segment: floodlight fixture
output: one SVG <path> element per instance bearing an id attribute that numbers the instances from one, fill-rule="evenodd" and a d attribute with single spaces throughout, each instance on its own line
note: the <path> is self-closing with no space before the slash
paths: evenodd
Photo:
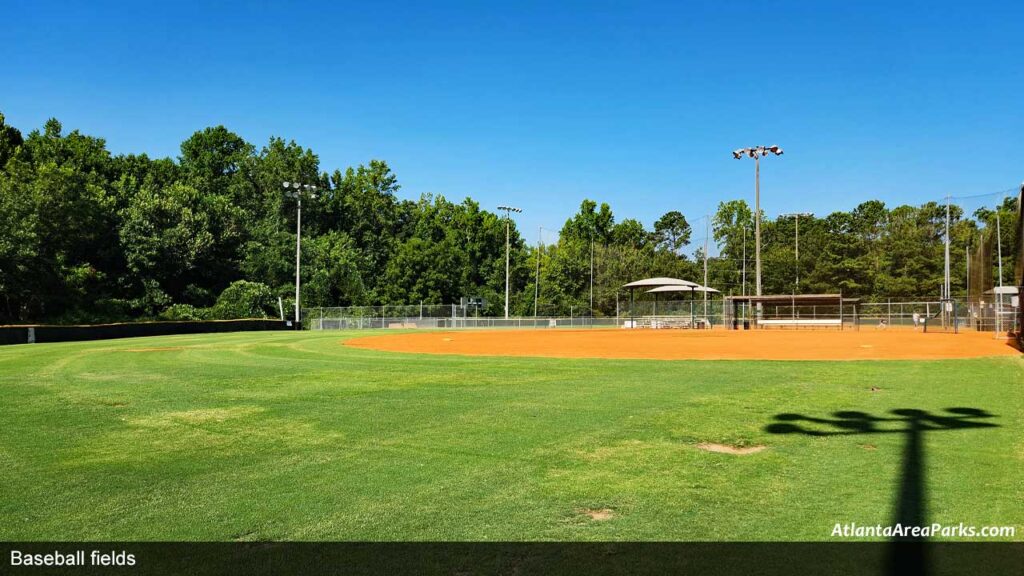
<path id="1" fill-rule="evenodd" d="M 759 146 L 739 149 L 732 152 L 734 159 L 740 160 L 745 156 L 755 159 L 755 243 L 756 293 L 758 296 L 762 295 L 761 270 L 761 245 L 760 222 L 761 218 L 759 186 L 759 162 L 760 158 L 772 154 L 779 156 L 783 154 L 783 149 L 777 145 Z"/>
<path id="2" fill-rule="evenodd" d="M 507 321 L 509 314 L 510 272 L 509 273 L 510 263 L 510 212 L 520 213 L 523 211 L 519 208 L 505 205 L 498 205 L 499 210 L 505 211 L 506 227 L 506 246 L 505 295 L 504 316 Z"/>
<path id="3" fill-rule="evenodd" d="M 296 240 L 296 260 L 295 283 L 295 296 L 294 317 L 297 328 L 300 321 L 300 289 L 301 267 L 301 215 L 303 194 L 303 188 L 306 195 L 311 199 L 316 199 L 317 195 L 314 192 L 318 189 L 315 185 L 284 181 L 282 185 L 285 191 L 286 197 L 297 199 Z"/>

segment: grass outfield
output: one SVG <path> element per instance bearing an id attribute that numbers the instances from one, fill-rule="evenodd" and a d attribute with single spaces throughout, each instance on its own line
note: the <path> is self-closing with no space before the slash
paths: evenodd
<path id="1" fill-rule="evenodd" d="M 892 409 L 916 409 L 947 416 L 946 407 L 987 410 L 995 427 L 923 431 L 926 520 L 948 524 L 1016 526 L 1018 540 L 1024 539 L 1024 364 L 1020 358 L 931 361 L 831 362 L 665 361 L 451 357 L 387 353 L 343 347 L 340 342 L 355 332 L 219 334 L 1 347 L 0 355 L 0 540 L 828 540 L 836 522 L 887 525 L 892 521 L 901 473 L 905 434 L 777 435 L 765 430 L 781 412 L 826 418 L 841 410 L 892 418 Z M 762 452 L 742 456 L 701 451 L 699 442 L 768 447 Z M 817 431 L 864 432 L 855 426 L 805 425 Z M 880 430 L 902 425 L 879 423 Z"/>

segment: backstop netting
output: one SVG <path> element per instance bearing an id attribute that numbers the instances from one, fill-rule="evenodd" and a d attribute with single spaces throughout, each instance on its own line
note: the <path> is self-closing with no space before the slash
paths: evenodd
<path id="1" fill-rule="evenodd" d="M 967 318 L 968 324 L 973 330 L 992 331 L 996 329 L 996 299 L 993 293 L 994 285 L 994 279 L 993 270 L 995 261 L 993 256 L 995 239 L 991 231 L 986 230 L 979 235 L 976 246 L 970 251 L 968 281 Z"/>

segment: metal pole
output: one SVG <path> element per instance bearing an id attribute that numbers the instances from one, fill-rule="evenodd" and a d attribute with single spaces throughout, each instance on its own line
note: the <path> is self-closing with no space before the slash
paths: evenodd
<path id="1" fill-rule="evenodd" d="M 300 285 L 301 245 L 301 211 L 302 205 L 300 192 L 298 197 L 297 212 L 296 254 L 295 290 L 295 312 L 294 312 L 296 327 L 300 321 Z"/>
<path id="2" fill-rule="evenodd" d="M 539 269 L 542 246 L 542 227 L 539 227 L 538 236 L 538 247 L 536 261 L 535 295 L 534 317 L 536 320 L 538 313 L 539 289 Z"/>
<path id="3" fill-rule="evenodd" d="M 1003 271 L 1001 245 L 1001 232 L 999 211 L 997 206 L 996 214 L 997 232 L 997 256 L 998 260 L 999 290 L 997 295 L 997 306 L 996 311 L 997 319 L 996 328 L 997 336 L 1002 330 L 1002 314 L 1003 296 L 1002 292 L 1003 284 Z"/>
<path id="4" fill-rule="evenodd" d="M 795 292 L 799 293 L 800 276 L 799 257 L 799 213 L 795 217 L 795 239 L 796 277 Z"/>
<path id="5" fill-rule="evenodd" d="M 514 207 L 502 205 L 497 207 L 500 210 L 505 211 L 506 223 L 506 240 L 505 285 L 505 294 L 504 317 L 507 321 L 509 317 L 510 272 L 510 221 L 512 212 L 521 213 L 521 209 Z"/>
<path id="6" fill-rule="evenodd" d="M 504 319 L 505 317 L 506 321 L 509 317 L 509 288 L 510 284 L 509 282 L 510 242 L 509 238 L 510 232 L 510 218 L 507 212 L 506 217 L 506 240 L 505 285 Z"/>
<path id="7" fill-rule="evenodd" d="M 708 293 L 707 289 L 708 279 L 708 246 L 709 226 L 710 216 L 705 215 L 706 230 L 704 248 L 704 262 L 703 269 L 704 275 L 703 282 L 705 290 L 703 292 L 703 309 L 705 322 L 707 319 L 707 299 Z"/>
<path id="8" fill-rule="evenodd" d="M 970 294 L 970 247 L 965 245 L 966 274 L 966 284 L 965 288 L 966 292 L 965 300 L 970 304 L 971 295 Z"/>
<path id="9" fill-rule="evenodd" d="M 945 224 L 945 280 L 944 289 L 945 293 L 944 297 L 947 299 L 951 299 L 950 270 L 950 196 L 947 195 L 946 226 Z"/>
<path id="10" fill-rule="evenodd" d="M 592 319 L 594 315 L 594 244 L 593 231 L 591 234 L 591 245 L 590 280 L 590 315 Z"/>
<path id="11" fill-rule="evenodd" d="M 762 291 L 761 258 L 761 217 L 760 206 L 759 183 L 759 155 L 755 155 L 755 241 L 756 295 L 761 297 Z"/>
<path id="12" fill-rule="evenodd" d="M 746 274 L 746 235 L 747 229 L 744 224 L 743 231 L 743 244 L 742 254 L 743 258 L 742 265 L 742 295 L 747 296 Z"/>

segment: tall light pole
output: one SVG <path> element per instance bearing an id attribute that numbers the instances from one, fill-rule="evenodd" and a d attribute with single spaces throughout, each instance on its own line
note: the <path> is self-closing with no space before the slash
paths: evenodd
<path id="1" fill-rule="evenodd" d="M 539 282 L 540 260 L 543 243 L 543 226 L 538 226 L 538 246 L 536 256 L 536 266 L 535 289 L 534 317 L 536 321 L 538 314 L 539 290 Z"/>
<path id="2" fill-rule="evenodd" d="M 760 207 L 759 184 L 759 159 L 769 154 L 782 155 L 783 151 L 778 145 L 767 146 L 760 146 L 735 150 L 733 153 L 734 159 L 740 159 L 747 156 L 755 159 L 755 240 L 756 296 L 762 296 L 762 282 L 760 249 L 761 245 L 760 222 L 761 214 Z"/>
<path id="3" fill-rule="evenodd" d="M 521 213 L 521 209 L 509 206 L 498 206 L 499 210 L 505 211 L 506 227 L 506 247 L 505 270 L 505 293 L 504 316 L 506 320 L 509 318 L 509 291 L 510 287 L 509 276 L 510 250 L 510 216 L 512 212 Z"/>
<path id="4" fill-rule="evenodd" d="M 746 225 L 743 226 L 742 261 L 742 295 L 745 296 L 747 295 L 746 274 L 746 243 L 747 227 Z"/>
<path id="5" fill-rule="evenodd" d="M 945 227 L 945 242 L 944 283 L 943 290 L 945 299 L 951 299 L 950 261 L 950 203 L 951 197 L 947 196 Z"/>
<path id="6" fill-rule="evenodd" d="M 784 218 L 789 218 L 791 217 L 795 219 L 795 255 L 796 271 L 795 292 L 799 292 L 800 278 L 799 246 L 799 221 L 800 217 L 813 217 L 813 213 L 788 213 L 779 215 Z"/>
<path id="7" fill-rule="evenodd" d="M 592 319 L 594 315 L 594 242 L 593 229 L 591 232 L 590 269 L 590 315 Z"/>
<path id="8" fill-rule="evenodd" d="M 1001 231 L 999 211 L 1001 206 L 997 206 L 996 212 L 997 236 L 996 240 L 997 246 L 998 275 L 999 285 L 998 296 L 996 310 L 997 319 L 996 324 L 996 330 L 997 336 L 1002 330 L 1003 284 L 1003 270 L 1001 244 Z"/>
<path id="9" fill-rule="evenodd" d="M 300 324 L 300 278 L 301 256 L 301 217 L 302 199 L 304 194 L 308 195 L 311 199 L 316 199 L 316 186 L 285 181 L 283 184 L 286 196 L 297 199 L 296 254 L 295 289 L 295 310 L 294 315 L 296 327 Z"/>
<path id="10" fill-rule="evenodd" d="M 703 291 L 703 315 L 706 323 L 707 319 L 707 299 L 708 293 L 707 289 L 708 281 L 708 251 L 710 216 L 706 214 L 705 219 L 705 233 L 703 253 L 703 284 L 705 289 Z"/>

